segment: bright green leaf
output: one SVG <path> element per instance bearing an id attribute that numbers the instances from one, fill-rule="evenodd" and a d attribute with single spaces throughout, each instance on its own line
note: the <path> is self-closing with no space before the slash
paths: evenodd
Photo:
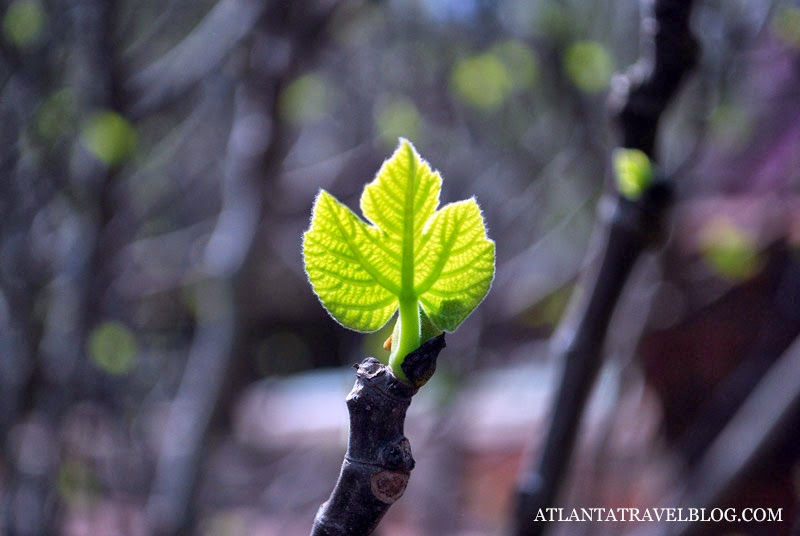
<path id="1" fill-rule="evenodd" d="M 93 330 L 88 343 L 90 355 L 94 364 L 107 373 L 114 375 L 123 375 L 129 373 L 135 365 L 137 350 L 136 340 L 130 330 L 120 323 L 110 321 L 102 324 Z"/>
<path id="2" fill-rule="evenodd" d="M 452 331 L 478 306 L 489 290 L 494 274 L 494 242 L 488 239 L 482 215 L 475 199 L 449 204 L 438 211 L 441 178 L 420 156 L 410 142 L 402 139 L 398 149 L 383 165 L 374 180 L 366 186 L 361 198 L 361 210 L 369 223 L 365 222 L 323 189 L 314 203 L 310 227 L 304 236 L 303 247 L 306 271 L 315 292 L 324 306 L 334 318 L 348 328 L 360 331 L 379 330 L 399 308 L 400 337 L 393 342 L 390 363 L 396 376 L 405 379 L 400 367 L 405 356 L 420 345 L 423 335 L 420 308 L 437 329 Z"/>
<path id="3" fill-rule="evenodd" d="M 85 147 L 99 160 L 110 167 L 121 163 L 135 151 L 138 141 L 135 129 L 125 118 L 113 111 L 102 111 L 91 116 L 83 128 L 81 134 L 81 139 Z"/>
<path id="4" fill-rule="evenodd" d="M 652 183 L 653 173 L 651 162 L 647 155 L 639 149 L 633 149 L 617 148 L 613 154 L 613 164 L 615 175 L 617 189 L 621 195 L 631 200 L 638 200 Z"/>
<path id="5" fill-rule="evenodd" d="M 383 250 L 380 244 L 372 241 L 374 233 L 356 215 L 323 189 L 315 200 L 310 229 L 305 233 L 303 247 L 307 273 L 315 291 L 326 308 L 337 321 L 354 330 L 368 332 L 377 330 L 388 321 L 397 308 L 397 297 L 400 287 L 397 253 Z"/>
<path id="6" fill-rule="evenodd" d="M 487 293 L 494 270 L 494 243 L 487 239 L 483 218 L 475 198 L 450 204 L 442 208 L 430 222 L 417 258 L 417 266 L 415 276 L 415 290 L 423 307 L 433 324 L 444 330 L 452 331 L 462 323 Z"/>

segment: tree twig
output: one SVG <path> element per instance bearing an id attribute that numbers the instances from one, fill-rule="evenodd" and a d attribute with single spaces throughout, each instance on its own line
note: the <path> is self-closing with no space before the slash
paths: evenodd
<path id="1" fill-rule="evenodd" d="M 244 39 L 254 30 L 267 6 L 266 2 L 247 0 L 220 0 L 193 31 L 177 45 L 160 58 L 137 73 L 126 81 L 126 89 L 130 94 L 132 102 L 131 113 L 137 117 L 146 116 L 160 109 L 184 93 L 220 65 L 225 57 Z"/>
<path id="2" fill-rule="evenodd" d="M 566 343 L 554 349 L 557 359 L 565 364 L 551 415 L 551 423 L 540 459 L 523 470 L 518 484 L 513 533 L 519 536 L 529 536 L 543 533 L 547 525 L 535 522 L 537 511 L 553 506 L 571 456 L 584 407 L 602 362 L 602 351 L 609 323 L 624 286 L 640 254 L 648 247 L 659 241 L 665 213 L 671 201 L 670 182 L 662 178 L 654 183 L 638 201 L 632 201 L 618 195 L 614 201 L 601 204 L 599 226 L 592 243 L 600 245 L 599 268 L 584 276 L 577 292 L 570 306 L 571 313 L 560 327 L 557 339 Z M 688 26 L 692 0 L 656 0 L 654 5 L 644 5 L 641 25 L 643 37 L 641 59 L 626 75 L 616 79 L 610 102 L 621 131 L 622 145 L 629 148 L 639 148 L 655 161 L 654 149 L 659 120 L 683 79 L 696 62 L 697 46 Z"/>
<path id="3" fill-rule="evenodd" d="M 403 434 L 406 411 L 417 388 L 413 386 L 424 384 L 435 371 L 437 357 L 445 345 L 444 333 L 424 343 L 420 348 L 408 355 L 402 368 L 412 385 L 399 381 L 388 368 L 374 358 L 366 358 L 357 368 L 355 384 L 347 398 L 350 421 L 349 441 L 338 481 L 330 497 L 319 509 L 310 536 L 365 536 L 372 533 L 391 505 L 402 496 L 415 463 L 408 440 Z"/>
<path id="4" fill-rule="evenodd" d="M 263 200 L 259 194 L 263 168 L 273 170 L 281 158 L 274 162 L 267 160 L 264 154 L 268 147 L 255 151 L 246 151 L 237 133 L 240 123 L 250 117 L 268 118 L 267 104 L 243 87 L 236 94 L 233 122 L 227 148 L 225 171 L 222 180 L 222 205 L 217 221 L 206 248 L 201 273 L 208 278 L 201 283 L 196 292 L 198 321 L 181 381 L 169 415 L 168 427 L 172 432 L 165 437 L 147 506 L 148 516 L 158 534 L 176 534 L 196 523 L 192 505 L 199 476 L 199 468 L 207 443 L 213 416 L 219 405 L 226 379 L 238 354 L 241 332 L 239 313 L 242 299 L 240 290 L 243 270 L 252 255 L 253 244 L 262 214 Z"/>
<path id="5" fill-rule="evenodd" d="M 184 373 L 170 413 L 168 426 L 171 431 L 162 449 L 147 506 L 148 516 L 158 534 L 173 535 L 193 530 L 198 521 L 193 499 L 197 493 L 201 462 L 206 452 L 214 418 L 225 404 L 229 380 L 242 353 L 245 327 L 240 314 L 243 305 L 249 298 L 246 277 L 258 255 L 255 246 L 268 201 L 268 186 L 276 179 L 286 153 L 287 126 L 278 113 L 280 90 L 295 73 L 299 66 L 310 62 L 323 47 L 328 26 L 341 3 L 336 2 L 316 12 L 295 11 L 291 4 L 276 4 L 271 7 L 297 16 L 291 37 L 290 55 L 282 69 L 274 72 L 260 65 L 249 66 L 236 93 L 233 122 L 229 136 L 222 186 L 222 207 L 206 248 L 201 273 L 208 278 L 197 291 L 198 324 L 191 345 Z M 269 38 L 272 21 L 262 16 L 248 37 L 253 43 Z M 259 120 L 263 143 L 244 135 L 255 119 Z M 223 0 L 219 5 L 250 0 Z"/>
<path id="6" fill-rule="evenodd" d="M 643 0 L 641 29 L 642 39 L 640 58 L 625 75 L 615 78 L 609 100 L 610 107 L 620 128 L 621 146 L 631 148 L 638 148 L 647 154 L 651 159 L 656 157 L 655 144 L 660 118 L 686 76 L 695 66 L 699 53 L 699 46 L 692 34 L 689 23 L 693 0 Z"/>

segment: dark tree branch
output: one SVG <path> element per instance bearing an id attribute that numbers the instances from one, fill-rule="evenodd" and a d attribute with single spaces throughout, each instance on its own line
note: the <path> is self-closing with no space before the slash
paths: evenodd
<path id="1" fill-rule="evenodd" d="M 643 0 L 641 29 L 642 43 L 639 61 L 631 67 L 626 74 L 615 79 L 609 99 L 611 109 L 620 128 L 622 147 L 641 149 L 653 159 L 655 155 L 655 143 L 660 117 L 677 91 L 686 74 L 694 68 L 699 54 L 699 47 L 691 32 L 689 21 L 693 0 Z"/>
<path id="2" fill-rule="evenodd" d="M 605 208 L 601 207 L 601 235 L 594 237 L 604 241 L 599 267 L 583 279 L 578 288 L 588 290 L 585 294 L 578 293 L 570 308 L 575 312 L 559 330 L 558 340 L 565 341 L 556 351 L 556 358 L 564 363 L 560 385 L 554 402 L 549 431 L 540 461 L 531 464 L 522 474 L 518 485 L 515 534 L 528 536 L 542 533 L 545 526 L 533 523 L 539 509 L 552 506 L 570 460 L 583 410 L 602 362 L 602 350 L 609 323 L 626 282 L 640 254 L 659 236 L 664 213 L 669 197 L 665 189 L 658 187 L 637 204 L 619 197 L 613 205 L 607 200 Z"/>
<path id="3" fill-rule="evenodd" d="M 347 398 L 350 421 L 349 441 L 339 478 L 329 499 L 319 509 L 311 532 L 311 536 L 365 536 L 372 533 L 391 505 L 402 496 L 415 463 L 411 453 L 409 441 L 403 434 L 406 411 L 417 388 L 398 380 L 389 369 L 374 358 L 366 358 L 357 368 L 355 384 Z M 435 371 L 437 357 L 446 344 L 443 334 L 428 341 L 407 357 L 403 369 L 412 384 L 422 386 Z"/>
<path id="4" fill-rule="evenodd" d="M 646 248 L 659 242 L 665 214 L 671 200 L 671 188 L 668 181 L 659 178 L 639 201 L 631 201 L 618 195 L 614 201 L 601 205 L 599 226 L 592 243 L 600 245 L 599 268 L 583 277 L 570 308 L 572 312 L 559 330 L 559 338 L 566 343 L 555 349 L 557 359 L 564 363 L 559 389 L 554 402 L 549 430 L 540 459 L 531 462 L 521 475 L 517 491 L 514 534 L 524 536 L 541 534 L 547 526 L 534 520 L 539 509 L 553 506 L 570 460 L 584 407 L 602 363 L 602 351 L 609 323 L 623 289 L 638 258 Z M 655 161 L 654 149 L 659 120 L 686 74 L 696 63 L 697 46 L 688 26 L 692 0 L 657 0 L 654 5 L 643 6 L 642 29 L 643 38 L 641 59 L 628 74 L 617 79 L 610 102 L 621 130 L 622 146 L 643 150 Z"/>

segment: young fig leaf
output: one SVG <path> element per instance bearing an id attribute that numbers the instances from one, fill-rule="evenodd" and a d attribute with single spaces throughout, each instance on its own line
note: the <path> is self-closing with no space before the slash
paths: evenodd
<path id="1" fill-rule="evenodd" d="M 379 330 L 399 308 L 399 334 L 393 336 L 390 366 L 399 379 L 406 380 L 400 366 L 406 355 L 420 346 L 426 321 L 438 330 L 454 331 L 479 304 L 488 292 L 494 275 L 495 243 L 487 237 L 483 217 L 475 199 L 449 204 L 438 210 L 442 179 L 417 152 L 410 142 L 401 138 L 398 149 L 381 167 L 375 179 L 366 186 L 361 198 L 361 209 L 367 221 L 361 219 L 326 191 L 321 190 L 314 203 L 310 227 L 304 234 L 303 249 L 306 272 L 316 294 L 327 311 L 346 328 L 367 332 Z"/>

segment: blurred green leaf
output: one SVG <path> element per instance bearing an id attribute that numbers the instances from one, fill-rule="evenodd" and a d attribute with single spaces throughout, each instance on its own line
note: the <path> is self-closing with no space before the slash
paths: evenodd
<path id="1" fill-rule="evenodd" d="M 499 43 L 492 47 L 491 52 L 496 55 L 505 66 L 508 73 L 511 85 L 513 90 L 525 90 L 534 86 L 538 79 L 539 71 L 539 67 L 537 58 L 533 51 L 527 45 L 522 42 L 514 40 L 510 40 Z"/>
<path id="2" fill-rule="evenodd" d="M 800 48 L 800 7 L 789 5 L 784 5 L 779 8 L 773 19 L 772 26 L 773 31 L 778 38 L 786 44 L 794 48 Z"/>
<path id="3" fill-rule="evenodd" d="M 731 104 L 720 104 L 714 110 L 710 118 L 710 129 L 713 136 L 719 143 L 733 147 L 742 147 L 749 141 L 752 131 L 752 119 L 744 107 Z"/>
<path id="4" fill-rule="evenodd" d="M 134 152 L 138 143 L 138 139 L 135 129 L 125 118 L 115 112 L 106 110 L 93 114 L 84 125 L 81 134 L 81 141 L 90 153 L 106 165 L 113 166 L 120 164 Z"/>
<path id="5" fill-rule="evenodd" d="M 37 135 L 42 139 L 51 143 L 69 134 L 74 128 L 76 111 L 74 95 L 70 89 L 61 89 L 48 96 L 38 107 L 35 118 L 35 126 Z"/>
<path id="6" fill-rule="evenodd" d="M 592 41 L 579 41 L 568 46 L 564 53 L 563 61 L 566 73 L 575 86 L 587 93 L 594 93 L 603 90 L 607 87 L 614 70 L 613 61 L 608 51 L 602 44 Z"/>
<path id="7" fill-rule="evenodd" d="M 64 462 L 58 469 L 57 480 L 57 489 L 59 494 L 62 499 L 68 502 L 83 499 L 97 495 L 98 489 L 98 484 L 97 479 L 89 466 L 82 462 L 73 460 Z"/>
<path id="8" fill-rule="evenodd" d="M 494 110 L 500 107 L 508 97 L 513 89 L 512 77 L 507 67 L 496 54 L 486 52 L 473 56 L 460 59 L 454 66 L 451 79 L 452 88 L 459 99 L 469 106 L 486 111 Z"/>
<path id="9" fill-rule="evenodd" d="M 293 123 L 305 123 L 317 120 L 327 114 L 330 108 L 330 88 L 328 83 L 320 74 L 310 73 L 301 76 L 287 85 L 280 96 L 279 107 L 281 116 L 286 120 Z"/>
<path id="10" fill-rule="evenodd" d="M 558 41 L 562 41 L 571 34 L 574 23 L 566 8 L 556 1 L 549 0 L 540 3 L 538 16 L 535 22 L 537 32 L 551 39 Z"/>
<path id="11" fill-rule="evenodd" d="M 89 350 L 91 359 L 96 366 L 111 375 L 123 375 L 129 373 L 135 366 L 137 351 L 136 341 L 131 331 L 119 322 L 110 321 L 100 324 L 91 334 L 89 340 Z"/>
<path id="12" fill-rule="evenodd" d="M 44 30 L 46 23 L 46 14 L 38 1 L 34 0 L 18 0 L 10 4 L 3 18 L 3 33 L 8 42 L 21 49 L 32 47 L 40 43 L 44 35 Z"/>
<path id="13" fill-rule="evenodd" d="M 409 100 L 403 97 L 399 97 L 393 99 L 378 109 L 375 120 L 378 131 L 381 138 L 387 145 L 393 146 L 399 137 L 418 139 L 421 129 L 421 117 L 415 105 Z"/>
<path id="14" fill-rule="evenodd" d="M 645 153 L 638 149 L 616 148 L 613 153 L 613 164 L 617 190 L 622 196 L 634 201 L 640 199 L 652 182 L 653 172 L 650 160 Z"/>
<path id="15" fill-rule="evenodd" d="M 753 237 L 726 218 L 713 219 L 700 233 L 700 247 L 704 261 L 717 273 L 727 279 L 738 281 L 750 278 L 760 269 L 761 261 L 756 242 Z"/>
<path id="16" fill-rule="evenodd" d="M 457 98 L 471 107 L 490 112 L 502 106 L 515 91 L 528 90 L 537 83 L 539 71 L 538 61 L 534 52 L 523 42 L 515 40 L 498 42 L 487 51 L 473 56 L 460 59 L 455 65 L 451 77 L 451 86 Z"/>

